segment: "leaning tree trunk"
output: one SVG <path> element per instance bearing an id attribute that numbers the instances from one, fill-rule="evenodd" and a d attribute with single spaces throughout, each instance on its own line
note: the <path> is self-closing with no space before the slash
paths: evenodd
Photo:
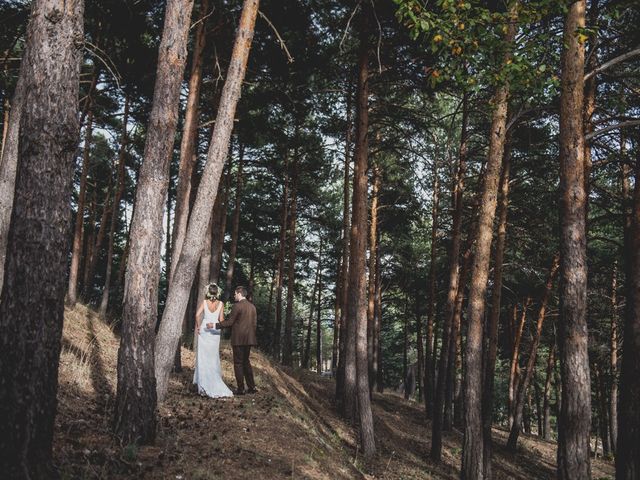
<path id="1" fill-rule="evenodd" d="M 10 222 L 14 199 L 18 154 L 18 144 L 24 92 L 24 86 L 27 82 L 21 69 L 11 104 L 11 109 L 8 113 L 8 123 L 6 128 L 3 132 L 3 142 L 0 154 L 0 292 L 3 286 L 4 271 Z M 7 110 L 4 115 L 7 116 Z"/>
<path id="2" fill-rule="evenodd" d="M 618 436 L 616 448 L 616 480 L 637 479 L 640 475 L 640 456 L 637 449 L 640 444 L 640 407 L 637 402 L 640 397 L 640 154 L 637 153 L 635 172 L 635 184 L 631 214 L 631 222 L 627 242 L 628 249 L 625 249 L 625 261 L 628 265 L 628 273 L 626 281 L 626 305 L 625 309 L 624 338 L 620 376 L 620 393 L 618 411 Z"/>
<path id="3" fill-rule="evenodd" d="M 588 353 L 587 304 L 586 215 L 583 114 L 585 46 L 578 38 L 577 30 L 585 27 L 585 10 L 586 0 L 578 0 L 570 5 L 565 21 L 560 104 L 560 140 L 561 242 L 560 323 L 559 344 L 562 386 L 562 407 L 559 418 L 558 459 L 558 478 L 562 480 L 591 478 L 589 441 L 591 418 L 590 379 Z"/>
<path id="4" fill-rule="evenodd" d="M 135 206 L 130 233 L 130 242 L 123 303 L 121 340 L 118 355 L 118 383 L 114 417 L 114 427 L 117 437 L 124 443 L 149 443 L 155 438 L 156 382 L 154 375 L 154 332 L 157 316 L 159 270 L 164 204 L 169 184 L 169 170 L 178 115 L 180 89 L 186 60 L 188 34 L 193 0 L 167 0 L 163 34 L 160 46 L 153 104 L 147 131 L 144 156 L 137 184 Z M 175 351 L 175 345 L 170 354 L 172 364 Z M 180 314 L 178 321 L 183 322 Z"/>
<path id="5" fill-rule="evenodd" d="M 462 217 L 463 205 L 464 177 L 466 170 L 466 161 L 468 146 L 468 98 L 466 94 L 463 99 L 461 138 L 457 171 L 453 189 L 452 200 L 454 206 L 452 223 L 451 244 L 449 255 L 449 273 L 447 297 L 442 333 L 442 341 L 438 369 L 437 382 L 435 386 L 434 403 L 432 418 L 432 440 L 430 454 L 431 459 L 440 462 L 442 455 L 442 441 L 443 421 L 446 387 L 449 365 L 449 349 L 453 318 L 455 314 L 456 300 L 460 278 L 460 258 Z M 434 300 L 430 299 L 430 303 Z"/>
<path id="6" fill-rule="evenodd" d="M 244 147 L 240 142 L 238 148 L 239 153 L 238 164 L 238 168 L 236 180 L 236 190 L 234 211 L 232 220 L 231 241 L 226 272 L 225 293 L 225 301 L 229 300 L 232 296 L 233 281 L 238 242 L 239 242 L 239 232 L 243 185 L 244 181 L 243 175 L 244 157 Z"/>
<path id="7" fill-rule="evenodd" d="M 291 185 L 288 228 L 288 262 L 287 285 L 287 302 L 285 316 L 282 361 L 283 365 L 289 366 L 293 366 L 293 311 L 295 279 L 296 244 L 297 202 L 298 164 L 299 148 L 296 146 L 293 158 L 291 177 Z M 296 141 L 298 140 L 297 129 L 296 130 Z"/>
<path id="8" fill-rule="evenodd" d="M 117 229 L 120 218 L 120 204 L 125 188 L 125 168 L 126 150 L 128 142 L 127 126 L 129 111 L 129 98 L 125 96 L 123 123 L 120 144 L 118 159 L 118 174 L 116 190 L 112 206 L 112 212 L 109 235 L 104 286 L 99 310 L 101 315 L 105 315 L 107 311 L 109 301 L 115 238 L 115 233 Z"/>
<path id="9" fill-rule="evenodd" d="M 350 408 L 355 408 L 355 400 L 357 395 L 357 408 L 359 424 L 360 446 L 364 455 L 368 457 L 374 454 L 376 449 L 368 378 L 367 337 L 367 307 L 366 262 L 368 214 L 367 209 L 367 183 L 369 108 L 368 104 L 369 84 L 369 71 L 368 20 L 369 10 L 366 6 L 363 10 L 364 17 L 360 35 L 356 116 L 356 137 L 354 157 L 354 172 L 350 251 L 349 264 L 348 327 L 346 343 L 345 396 L 346 413 L 351 412 Z"/>
<path id="10" fill-rule="evenodd" d="M 546 314 L 546 309 L 552 289 L 554 280 L 557 273 L 559 258 L 556 254 L 553 259 L 548 275 L 544 291 L 541 300 L 539 308 L 535 332 L 530 346 L 529 355 L 524 375 L 518 383 L 515 405 L 513 409 L 514 413 L 514 418 L 511 425 L 511 429 L 506 448 L 515 453 L 523 416 L 525 399 L 529 385 L 533 377 L 538 348 L 541 336 L 542 329 Z"/>
<path id="11" fill-rule="evenodd" d="M 159 331 L 156 340 L 155 361 L 158 398 L 161 402 L 166 396 L 173 357 L 180 335 L 182 323 L 195 273 L 196 267 L 201 255 L 203 237 L 208 226 L 224 165 L 232 130 L 235 112 L 248 59 L 258 7 L 258 0 L 245 0 L 227 75 L 222 94 L 206 162 L 198 189 L 197 196 L 190 216 L 184 244 L 174 273 L 172 286 L 169 292 Z"/>
<path id="12" fill-rule="evenodd" d="M 484 446 L 482 428 L 482 364 L 483 322 L 488 274 L 499 179 L 506 137 L 506 125 L 509 90 L 509 84 L 506 82 L 498 87 L 493 100 L 493 112 L 488 156 L 478 217 L 478 228 L 470 283 L 468 305 L 468 326 L 464 360 L 464 436 L 462 456 L 461 479 L 483 480 L 483 461 Z M 504 41 L 507 50 L 504 55 L 505 65 L 511 58 L 516 29 L 518 2 L 513 0 L 509 7 L 509 24 L 506 31 Z"/>
<path id="13" fill-rule="evenodd" d="M 499 189 L 498 218 L 497 236 L 495 250 L 493 284 L 491 298 L 491 308 L 488 318 L 488 325 L 486 331 L 487 337 L 485 347 L 483 390 L 482 406 L 483 410 L 483 428 L 484 446 L 483 463 L 484 474 L 487 479 L 493 478 L 491 464 L 492 448 L 493 399 L 494 395 L 494 380 L 498 341 L 498 325 L 501 308 L 502 286 L 504 256 L 506 241 L 509 185 L 510 177 L 510 147 L 507 139 L 502 162 L 502 170 Z"/>
<path id="14" fill-rule="evenodd" d="M 436 383 L 435 378 L 435 340 L 434 331 L 438 330 L 434 326 L 436 306 L 436 288 L 437 284 L 436 273 L 437 243 L 437 234 L 439 223 L 439 203 L 440 197 L 438 167 L 437 159 L 434 159 L 433 172 L 432 216 L 430 254 L 430 261 L 428 277 L 428 288 L 426 338 L 425 359 L 423 381 L 424 390 L 425 410 L 427 418 L 433 418 L 434 396 Z M 462 191 L 464 172 L 460 173 L 460 166 L 464 167 L 464 160 L 458 167 L 454 197 L 454 216 L 461 213 L 456 210 L 457 193 Z M 467 102 L 468 98 L 466 91 L 463 95 L 463 123 L 466 129 Z M 461 224 L 458 220 L 458 229 Z"/>
<path id="15" fill-rule="evenodd" d="M 74 306 L 77 301 L 77 295 L 78 275 L 82 251 L 84 228 L 84 221 L 86 190 L 90 156 L 91 145 L 93 136 L 93 111 L 90 109 L 88 113 L 88 118 L 85 133 L 82 160 L 82 168 L 80 178 L 80 182 L 75 221 L 74 235 L 72 245 L 71 260 L 67 296 L 67 302 L 69 306 Z"/>
<path id="16" fill-rule="evenodd" d="M 178 181 L 176 191 L 176 202 L 172 235 L 173 242 L 169 275 L 169 284 L 181 251 L 187 226 L 191 193 L 193 171 L 197 157 L 197 131 L 200 93 L 202 82 L 202 73 L 203 55 L 206 43 L 205 30 L 209 7 L 209 0 L 202 0 L 200 6 L 200 17 L 197 24 L 194 40 L 194 46 L 185 117 L 180 149 L 180 157 L 178 171 Z"/>
<path id="17" fill-rule="evenodd" d="M 0 298 L 0 350 L 2 357 L 0 364 L 0 470 L 5 478 L 55 478 L 56 474 L 52 461 L 52 443 L 57 402 L 58 372 L 67 278 L 67 255 L 69 251 L 69 200 L 71 195 L 74 157 L 79 135 L 78 114 L 79 75 L 82 50 L 84 1 L 70 0 L 63 3 L 44 0 L 33 0 L 20 73 L 20 89 L 30 94 L 27 100 L 12 118 L 20 117 L 16 156 L 17 165 L 13 208 L 8 233 L 4 283 Z"/>

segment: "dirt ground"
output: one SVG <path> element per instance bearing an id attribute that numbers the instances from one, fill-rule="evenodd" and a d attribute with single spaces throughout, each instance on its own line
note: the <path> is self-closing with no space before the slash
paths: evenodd
<path id="1" fill-rule="evenodd" d="M 286 369 L 275 365 L 258 351 L 251 354 L 259 393 L 227 399 L 211 399 L 198 396 L 192 388 L 194 354 L 186 348 L 182 350 L 183 372 L 173 376 L 167 401 L 159 408 L 159 427 L 155 445 L 138 447 L 119 445 L 111 435 L 110 424 L 115 392 L 118 340 L 109 327 L 88 308 L 80 306 L 66 312 L 59 377 L 58 409 L 54 442 L 54 456 L 63 478 L 118 479 L 130 478 L 161 479 L 375 479 L 457 479 L 459 474 L 462 434 L 456 431 L 445 433 L 442 464 L 429 462 L 430 425 L 421 406 L 393 394 L 375 394 L 373 405 L 379 454 L 365 462 L 356 447 L 356 431 L 336 416 L 332 403 L 333 381 L 307 371 Z M 555 443 L 525 435 L 521 436 L 519 452 L 514 456 L 504 449 L 508 433 L 494 428 L 495 447 L 494 472 L 498 479 L 555 479 Z M 230 346 L 224 342 L 221 351 L 224 379 L 228 385 L 234 386 Z M 592 464 L 593 479 L 614 478 L 613 464 L 596 459 Z"/>

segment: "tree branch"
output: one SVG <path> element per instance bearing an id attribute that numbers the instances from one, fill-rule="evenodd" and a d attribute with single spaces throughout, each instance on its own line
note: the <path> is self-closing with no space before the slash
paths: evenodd
<path id="1" fill-rule="evenodd" d="M 640 125 L 640 119 L 634 119 L 636 120 L 631 120 L 623 122 L 608 126 L 585 135 L 585 140 L 589 141 L 594 138 L 610 131 L 633 126 Z"/>
<path id="2" fill-rule="evenodd" d="M 294 60 L 287 48 L 285 43 L 277 30 L 273 24 L 266 16 L 263 12 L 259 10 L 258 12 L 261 17 L 265 20 L 272 29 L 276 36 L 279 42 L 281 47 L 285 52 L 289 63 L 293 63 Z"/>
<path id="3" fill-rule="evenodd" d="M 593 76 L 598 74 L 620 63 L 625 61 L 630 58 L 640 55 L 640 47 L 638 47 L 633 50 L 612 59 L 599 66 L 593 70 L 585 74 L 584 80 L 587 80 Z"/>

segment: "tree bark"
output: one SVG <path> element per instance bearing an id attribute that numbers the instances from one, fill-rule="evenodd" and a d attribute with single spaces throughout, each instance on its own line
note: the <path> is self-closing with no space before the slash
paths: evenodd
<path id="1" fill-rule="evenodd" d="M 468 306 L 468 326 L 464 360 L 464 436 L 462 458 L 461 479 L 483 480 L 483 460 L 484 446 L 482 430 L 482 358 L 484 301 L 487 284 L 494 221 L 500 172 L 506 137 L 506 125 L 509 91 L 509 84 L 506 80 L 502 85 L 498 86 L 493 101 L 494 110 L 492 116 L 489 150 L 481 198 L 475 249 L 470 284 Z M 516 30 L 518 2 L 514 0 L 509 6 L 509 23 L 503 40 L 507 49 L 504 55 L 504 62 L 508 63 L 511 59 Z"/>
<path id="2" fill-rule="evenodd" d="M 491 308 L 488 318 L 488 324 L 486 330 L 487 337 L 485 343 L 483 399 L 483 435 L 484 447 L 483 462 L 484 475 L 487 479 L 492 478 L 491 458 L 492 454 L 492 435 L 494 384 L 495 367 L 497 354 L 498 338 L 498 325 L 501 309 L 503 267 L 506 239 L 510 169 L 510 148 L 508 139 L 505 139 L 505 150 L 503 155 L 501 176 L 499 185 L 498 218 L 496 245 L 495 250 L 493 284 L 491 298 Z"/>
<path id="3" fill-rule="evenodd" d="M 637 401 L 640 396 L 640 154 L 637 154 L 635 169 L 635 185 L 632 204 L 629 229 L 626 242 L 628 247 L 625 251 L 625 264 L 627 264 L 625 320 L 624 325 L 622 360 L 620 375 L 620 394 L 618 408 L 618 435 L 616 449 L 616 480 L 637 479 L 640 475 L 640 456 L 637 449 L 640 444 L 640 408 Z"/>
<path id="4" fill-rule="evenodd" d="M 191 70 L 183 131 L 180 148 L 180 155 L 176 193 L 176 201 L 173 228 L 171 236 L 173 240 L 169 277 L 169 286 L 184 242 L 184 236 L 186 232 L 191 194 L 193 169 L 197 158 L 197 133 L 200 93 L 202 82 L 202 73 L 203 55 L 206 43 L 206 23 L 209 7 L 209 0 L 201 0 L 199 19 L 197 23 L 194 41 Z"/>
<path id="5" fill-rule="evenodd" d="M 22 66 L 20 72 L 9 111 L 5 110 L 5 115 L 9 117 L 7 127 L 3 133 L 3 142 L 0 154 L 0 196 L 0 291 L 2 290 L 5 271 L 5 265 L 11 214 L 13 207 L 17 169 L 19 137 L 23 101 L 25 85 L 28 80 L 23 77 Z"/>
<path id="6" fill-rule="evenodd" d="M 507 448 L 513 452 L 516 451 L 517 442 L 520 432 L 520 428 L 522 421 L 525 399 L 529 385 L 533 377 L 538 348 L 541 336 L 542 329 L 546 314 L 546 309 L 552 289 L 554 280 L 559 266 L 559 256 L 555 255 L 553 259 L 548 275 L 544 291 L 540 303 L 538 313 L 535 333 L 531 342 L 526 368 L 524 375 L 517 383 L 515 405 L 513 409 L 514 413 L 514 418 L 511 427 L 509 438 L 507 444 Z"/>
<path id="7" fill-rule="evenodd" d="M 371 457 L 376 451 L 368 376 L 367 339 L 367 307 L 366 262 L 368 214 L 367 209 L 367 182 L 369 108 L 368 104 L 369 86 L 369 67 L 368 24 L 369 8 L 364 5 L 359 47 L 357 100 L 356 111 L 356 136 L 354 158 L 354 172 L 349 271 L 348 314 L 345 379 L 345 399 L 346 411 L 351 413 L 357 393 L 357 406 L 361 449 L 365 457 Z"/>
<path id="8" fill-rule="evenodd" d="M 588 334 L 586 318 L 587 302 L 586 225 L 586 205 L 583 120 L 584 80 L 584 44 L 579 41 L 576 31 L 585 26 L 585 0 L 577 0 L 569 6 L 564 27 L 560 108 L 560 138 L 561 244 L 560 269 L 561 273 L 560 292 L 560 327 L 559 344 L 562 386 L 562 407 L 559 418 L 558 459 L 558 479 L 563 480 L 591 477 L 589 440 L 591 419 L 590 380 L 588 354 Z"/>
<path id="9" fill-rule="evenodd" d="M 116 192 L 114 198 L 112 207 L 113 211 L 112 213 L 109 234 L 109 239 L 106 263 L 105 281 L 100 304 L 100 314 L 104 316 L 107 312 L 109 300 L 115 238 L 115 233 L 117 229 L 120 218 L 120 204 L 125 188 L 125 168 L 126 150 L 128 142 L 127 126 L 129 113 L 129 98 L 125 96 L 124 113 L 119 152 L 118 157 L 118 167 Z"/>
<path id="10" fill-rule="evenodd" d="M 425 412 L 428 419 L 433 417 L 434 402 L 436 382 L 435 375 L 435 341 L 434 330 L 438 329 L 434 327 L 436 306 L 436 283 L 437 234 L 439 223 L 439 201 L 440 197 L 438 168 L 437 159 L 434 159 L 433 172 L 432 217 L 430 255 L 430 263 L 428 277 L 428 292 L 425 361 L 424 368 L 425 372 L 423 384 L 424 388 Z M 461 153 L 453 193 L 454 218 L 458 214 L 458 228 L 460 228 L 461 211 L 457 210 L 457 203 L 459 199 L 461 207 L 464 176 L 464 160 Z M 466 91 L 463 95 L 463 135 L 466 135 L 466 124 L 468 116 L 468 96 Z"/>
<path id="11" fill-rule="evenodd" d="M 85 203 L 87 180 L 89 166 L 93 127 L 93 112 L 89 109 L 83 148 L 82 165 L 78 198 L 78 204 L 75 219 L 74 235 L 72 247 L 71 263 L 69 277 L 67 297 L 67 302 L 69 306 L 74 306 L 77 301 L 77 294 L 78 274 L 82 252 L 84 228 L 84 219 Z"/>
<path id="12" fill-rule="evenodd" d="M 287 302 L 285 314 L 282 364 L 288 366 L 293 366 L 293 315 L 294 299 L 295 277 L 296 244 L 297 210 L 298 162 L 299 148 L 297 145 L 294 151 L 293 160 L 291 168 L 291 184 L 289 214 L 288 231 L 288 262 L 287 285 Z M 296 143 L 298 140 L 298 130 L 296 127 Z"/>
<path id="13" fill-rule="evenodd" d="M 67 280 L 67 261 L 70 244 L 69 201 L 72 189 L 73 168 L 79 133 L 78 111 L 79 75 L 82 52 L 84 1 L 70 0 L 63 3 L 46 0 L 33 0 L 26 35 L 26 44 L 21 66 L 19 91 L 28 92 L 28 100 L 12 116 L 12 121 L 19 119 L 18 132 L 7 133 L 16 136 L 17 149 L 7 154 L 16 158 L 15 186 L 11 217 L 8 233 L 4 282 L 0 298 L 0 350 L 2 354 L 0 365 L 0 470 L 5 478 L 54 478 L 57 474 L 52 462 L 52 444 L 57 403 L 58 370 Z M 14 162 L 13 158 L 4 157 L 3 161 Z"/>
<path id="14" fill-rule="evenodd" d="M 187 43 L 193 0 L 167 0 L 163 33 L 160 46 L 152 110 L 150 115 L 143 160 L 137 184 L 135 206 L 130 232 L 130 242 L 123 303 L 121 340 L 118 355 L 118 382 L 114 418 L 114 429 L 117 437 L 124 443 L 149 443 L 155 439 L 156 382 L 154 375 L 154 329 L 157 319 L 159 269 L 163 212 L 169 181 L 169 169 L 178 115 L 180 89 L 185 67 Z M 172 364 L 176 346 L 174 344 L 170 353 L 169 370 Z M 181 315 L 176 317 L 181 324 Z"/>
<path id="15" fill-rule="evenodd" d="M 446 381 L 448 377 L 450 340 L 460 278 L 460 256 L 464 179 L 468 146 L 468 98 L 465 94 L 463 101 L 461 132 L 461 142 L 459 152 L 458 167 L 452 193 L 452 202 L 454 206 L 452 223 L 451 246 L 449 257 L 449 274 L 447 300 L 442 331 L 442 343 L 438 368 L 437 382 L 435 391 L 432 427 L 432 444 L 430 454 L 431 459 L 435 461 L 441 461 L 443 420 L 446 388 Z"/>
<path id="16" fill-rule="evenodd" d="M 370 216 L 371 218 L 369 232 L 369 263 L 368 286 L 367 317 L 367 331 L 368 339 L 367 343 L 368 351 L 369 375 L 370 391 L 372 391 L 375 381 L 374 367 L 375 329 L 375 305 L 376 265 L 378 216 L 378 207 L 381 178 L 380 170 L 378 165 L 372 165 L 373 177 L 373 181 L 371 199 Z"/>
<path id="17" fill-rule="evenodd" d="M 220 103 L 205 165 L 194 205 L 189 220 L 185 240 L 173 278 L 161 324 L 156 340 L 155 364 L 158 398 L 161 402 L 166 396 L 173 354 L 179 340 L 182 320 L 187 305 L 189 293 L 194 279 L 195 269 L 202 253 L 202 240 L 209 223 L 227 153 L 233 125 L 233 121 L 250 49 L 258 7 L 258 0 L 245 0 L 235 41 L 227 75 L 222 92 Z"/>

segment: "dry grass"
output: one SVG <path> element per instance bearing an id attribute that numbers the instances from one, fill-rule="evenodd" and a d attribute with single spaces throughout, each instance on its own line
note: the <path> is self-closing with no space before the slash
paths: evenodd
<path id="1" fill-rule="evenodd" d="M 251 353 L 259 394 L 229 399 L 210 399 L 197 396 L 191 387 L 194 361 L 194 352 L 182 349 L 183 372 L 172 377 L 167 402 L 159 408 L 159 427 L 155 446 L 121 446 L 111 437 L 110 424 L 115 389 L 118 340 L 110 328 L 88 308 L 79 306 L 66 312 L 59 376 L 58 411 L 54 444 L 54 453 L 63 478 L 236 479 L 331 479 L 372 478 L 401 479 L 458 478 L 462 435 L 456 431 L 445 434 L 442 464 L 433 464 L 428 460 L 430 424 L 425 420 L 422 407 L 392 394 L 374 395 L 374 414 L 379 454 L 365 463 L 357 451 L 355 430 L 335 415 L 332 403 L 334 382 L 306 371 L 280 368 L 259 352 Z M 494 470 L 498 479 L 555 478 L 555 444 L 526 436 L 522 436 L 519 453 L 514 456 L 503 449 L 508 433 L 495 429 L 497 443 Z M 230 346 L 223 342 L 221 353 L 224 379 L 230 385 L 234 385 Z M 593 478 L 613 478 L 612 464 L 594 461 Z"/>

